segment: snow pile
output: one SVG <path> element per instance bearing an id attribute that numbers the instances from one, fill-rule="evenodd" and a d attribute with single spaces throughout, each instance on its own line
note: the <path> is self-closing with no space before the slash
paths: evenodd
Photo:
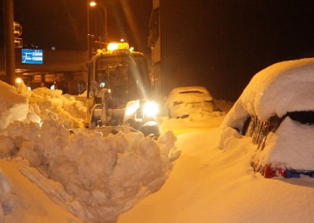
<path id="1" fill-rule="evenodd" d="M 173 165 L 172 161 L 178 157 L 179 153 L 173 150 L 175 138 L 170 132 L 162 136 L 156 141 L 147 138 L 141 133 L 136 132 L 120 133 L 103 137 L 101 133 L 84 133 L 74 134 L 70 132 L 59 123 L 52 120 L 45 120 L 41 126 L 33 124 L 29 125 L 21 122 L 15 122 L 9 126 L 8 131 L 10 138 L 16 145 L 18 151 L 17 156 L 27 159 L 31 167 L 35 167 L 48 178 L 60 182 L 69 198 L 64 202 L 63 196 L 57 197 L 61 203 L 65 203 L 68 209 L 87 222 L 114 222 L 119 214 L 127 210 L 144 197 L 160 188 L 168 177 Z"/>
<path id="2" fill-rule="evenodd" d="M 5 100 L 0 100 L 0 131 L 1 131 L 7 127 L 10 123 L 16 120 L 22 120 L 26 118 L 27 117 L 28 109 L 28 98 L 22 95 L 17 94 L 17 92 L 16 88 L 1 81 L 0 82 L 0 98 L 2 98 Z"/>
<path id="3" fill-rule="evenodd" d="M 50 90 L 46 88 L 38 88 L 31 91 L 31 96 L 30 94 L 29 101 L 30 111 L 31 111 L 39 116 L 41 120 L 52 119 L 58 120 L 60 122 L 68 128 L 73 128 L 84 127 L 84 122 L 86 114 L 86 108 L 83 102 L 76 100 L 75 97 L 68 95 L 62 95 L 62 90 Z"/>
<path id="4" fill-rule="evenodd" d="M 19 91 L 22 96 L 17 95 L 15 101 L 11 98 L 7 101 L 6 93 L 0 100 L 4 108 L 9 104 L 14 105 L 17 100 L 24 97 L 24 106 L 30 110 L 13 110 L 17 113 L 9 113 L 13 117 L 25 117 L 20 119 L 12 120 L 1 136 L 1 158 L 9 158 L 14 162 L 26 163 L 20 171 L 40 187 L 55 201 L 86 222 L 115 222 L 119 214 L 129 209 L 146 196 L 156 191 L 163 185 L 172 169 L 173 163 L 180 155 L 175 146 L 176 137 L 170 132 L 165 133 L 157 140 L 146 137 L 141 133 L 135 132 L 121 132 L 104 137 L 102 133 L 85 129 L 74 131 L 68 129 L 82 125 L 84 118 L 83 114 L 84 108 L 81 103 L 70 97 L 63 96 L 60 91 L 41 88 L 30 92 L 23 88 Z M 2 206 L 6 205 L 7 199 L 3 199 Z"/>

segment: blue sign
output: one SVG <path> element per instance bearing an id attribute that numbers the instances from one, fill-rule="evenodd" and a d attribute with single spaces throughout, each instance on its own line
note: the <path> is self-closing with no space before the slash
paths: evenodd
<path id="1" fill-rule="evenodd" d="M 25 64 L 43 64 L 44 60 L 43 59 L 43 50 L 41 49 L 22 49 L 22 63 Z"/>

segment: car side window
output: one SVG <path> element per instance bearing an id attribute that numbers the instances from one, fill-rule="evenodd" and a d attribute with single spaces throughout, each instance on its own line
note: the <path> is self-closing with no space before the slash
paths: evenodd
<path id="1" fill-rule="evenodd" d="M 263 151 L 266 145 L 267 145 L 267 141 L 270 137 L 270 133 L 275 133 L 279 129 L 282 122 L 288 117 L 292 121 L 297 122 L 304 125 L 309 125 L 314 126 L 314 111 L 310 110 L 311 111 L 291 111 L 280 117 L 279 118 L 276 114 L 266 120 L 261 120 L 256 116 L 252 115 L 248 117 L 243 124 L 242 128 L 239 129 L 239 132 L 243 135 L 251 138 L 252 142 L 256 147 L 254 148 L 258 151 Z"/>
<path id="2" fill-rule="evenodd" d="M 254 144 L 258 144 L 258 148 L 263 148 L 266 140 L 266 137 L 270 130 L 270 125 L 268 121 L 262 121 L 257 118 L 259 117 L 253 116 L 249 116 L 244 123 L 241 133 L 241 134 L 252 138 L 253 145 Z"/>
<path id="3" fill-rule="evenodd" d="M 314 111 L 297 111 L 293 112 L 288 112 L 287 115 L 289 118 L 302 124 L 313 125 L 314 125 Z"/>
<path id="4" fill-rule="evenodd" d="M 253 117 L 249 116 L 244 123 L 244 124 L 240 133 L 243 135 L 247 135 L 249 129 L 252 122 L 252 118 Z"/>
<path id="5" fill-rule="evenodd" d="M 254 125 L 252 131 L 252 141 L 254 144 L 258 144 L 260 141 L 262 137 L 263 128 L 264 126 L 262 121 L 261 121 L 256 117 L 254 117 Z"/>
<path id="6" fill-rule="evenodd" d="M 252 138 L 252 143 L 258 145 L 258 149 L 262 149 L 264 148 L 267 136 L 271 131 L 276 131 L 284 117 L 283 118 L 279 118 L 276 116 L 271 117 L 270 119 L 266 121 L 262 121 L 256 116 L 252 116 L 244 123 L 243 130 L 243 135 L 245 135 Z"/>

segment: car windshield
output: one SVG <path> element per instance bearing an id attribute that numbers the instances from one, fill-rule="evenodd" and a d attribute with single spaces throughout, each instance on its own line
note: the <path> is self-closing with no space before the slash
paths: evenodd
<path id="1" fill-rule="evenodd" d="M 314 111 L 297 111 L 293 112 L 288 112 L 287 114 L 292 120 L 297 121 L 303 124 L 314 125 Z"/>
<path id="2" fill-rule="evenodd" d="M 203 94 L 205 93 L 200 91 L 194 90 L 192 91 L 183 91 L 179 93 L 182 94 L 192 94 L 190 93 L 196 94 L 194 93 L 199 94 Z"/>

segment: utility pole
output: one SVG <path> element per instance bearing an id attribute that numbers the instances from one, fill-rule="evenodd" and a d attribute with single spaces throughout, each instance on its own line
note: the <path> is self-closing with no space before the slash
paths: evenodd
<path id="1" fill-rule="evenodd" d="M 87 23 L 87 49 L 88 61 L 90 60 L 92 56 L 91 45 L 90 27 L 90 9 L 90 2 L 91 1 L 87 0 L 87 7 L 86 5 L 87 13 L 87 19 L 86 17 Z M 90 69 L 88 66 L 87 71 L 87 99 L 89 99 L 90 85 L 90 73 L 89 69 Z"/>
<path id="2" fill-rule="evenodd" d="M 13 29 L 14 17 L 14 13 L 13 0 L 4 0 L 3 3 L 4 26 L 4 50 L 5 64 L 6 80 L 8 84 L 13 85 L 15 84 L 15 57 L 14 38 Z"/>
<path id="3" fill-rule="evenodd" d="M 108 42 L 107 43 L 108 39 L 108 27 L 107 18 L 108 20 L 107 11 L 107 6 L 105 2 L 104 9 L 105 23 L 105 28 L 104 26 L 105 30 L 105 46 L 107 46 Z"/>

